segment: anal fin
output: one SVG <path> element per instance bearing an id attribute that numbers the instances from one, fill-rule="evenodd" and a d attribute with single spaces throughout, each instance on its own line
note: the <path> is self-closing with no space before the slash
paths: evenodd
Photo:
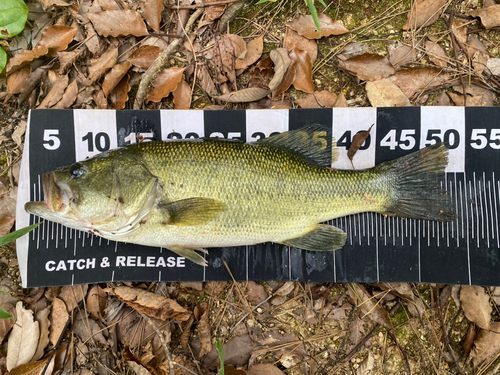
<path id="1" fill-rule="evenodd" d="M 196 264 L 203 266 L 207 266 L 208 264 L 203 256 L 199 254 L 192 248 L 185 247 L 181 246 L 176 246 L 172 245 L 172 246 L 167 247 L 167 249 L 185 258 L 190 260 Z M 207 253 L 207 251 L 203 249 L 197 248 L 194 249 Z"/>
<path id="2" fill-rule="evenodd" d="M 309 232 L 299 237 L 290 239 L 282 242 L 281 243 L 289 246 L 306 250 L 317 251 L 327 251 L 340 249 L 344 246 L 346 239 L 346 233 L 340 229 L 333 226 L 323 224 L 319 224 Z"/>

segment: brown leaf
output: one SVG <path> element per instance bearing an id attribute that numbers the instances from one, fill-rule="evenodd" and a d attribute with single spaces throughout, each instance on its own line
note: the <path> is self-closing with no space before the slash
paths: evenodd
<path id="1" fill-rule="evenodd" d="M 402 26 L 403 30 L 414 29 L 418 28 L 422 26 L 428 26 L 435 22 L 439 18 L 442 11 L 448 0 L 417 0 L 413 2 L 412 8 L 407 15 L 407 22 Z"/>
<path id="2" fill-rule="evenodd" d="M 267 292 L 264 286 L 253 281 L 248 281 L 247 284 L 247 289 L 248 299 L 256 304 L 262 303 L 264 301 L 269 297 Z"/>
<path id="3" fill-rule="evenodd" d="M 49 328 L 51 324 L 49 320 L 49 315 L 51 310 L 51 306 L 49 306 L 44 309 L 37 312 L 36 316 L 36 320 L 39 324 L 40 330 L 40 339 L 37 346 L 37 349 L 31 361 L 36 361 L 43 357 L 44 353 L 44 349 L 46 348 L 49 343 Z"/>
<path id="4" fill-rule="evenodd" d="M 5 302 L 7 303 L 2 303 L 2 308 L 4 308 L 7 312 L 13 316 L 13 318 L 11 319 L 0 319 L 0 342 L 1 344 L 14 325 L 16 321 L 16 310 L 15 306 L 11 303 L 9 302 Z"/>
<path id="5" fill-rule="evenodd" d="M 162 49 L 156 46 L 146 45 L 142 46 L 132 53 L 127 59 L 131 64 L 135 66 L 140 68 L 147 69 L 154 61 L 162 51 Z"/>
<path id="6" fill-rule="evenodd" d="M 466 47 L 466 51 L 469 58 L 472 59 L 472 64 L 477 74 L 481 75 L 486 68 L 489 61 L 489 55 L 487 50 L 483 43 L 474 35 L 470 34 L 468 40 Z"/>
<path id="7" fill-rule="evenodd" d="M 122 1 L 112 0 L 97 0 L 98 3 L 100 7 L 104 10 L 114 10 L 129 9 L 127 5 Z"/>
<path id="8" fill-rule="evenodd" d="M 329 90 L 324 90 L 319 92 L 314 92 L 300 99 L 296 99 L 295 102 L 302 108 L 333 108 L 337 100 L 337 95 L 328 91 Z"/>
<path id="9" fill-rule="evenodd" d="M 187 322 L 179 339 L 180 345 L 183 349 L 187 349 L 187 348 L 189 344 L 191 333 L 191 327 L 194 321 L 194 317 L 192 314 Z"/>
<path id="10" fill-rule="evenodd" d="M 146 103 L 150 101 L 156 102 L 160 102 L 163 98 L 168 96 L 171 92 L 175 91 L 177 86 L 182 79 L 183 72 L 186 68 L 173 67 L 164 70 L 157 76 L 153 83 L 153 89 L 149 93 L 146 100 Z"/>
<path id="11" fill-rule="evenodd" d="M 474 344 L 474 342 L 476 338 L 476 332 L 475 325 L 471 322 L 469 325 L 466 336 L 462 339 L 461 344 L 462 348 L 464 352 L 464 358 L 468 357 L 471 351 Z"/>
<path id="12" fill-rule="evenodd" d="M 66 89 L 59 102 L 58 102 L 53 106 L 50 108 L 55 109 L 68 109 L 75 101 L 77 97 L 78 93 L 78 86 L 77 81 L 75 78 L 68 86 Z"/>
<path id="13" fill-rule="evenodd" d="M 116 87 L 125 75 L 126 75 L 132 64 L 128 61 L 124 62 L 125 63 L 115 65 L 106 75 L 103 82 L 102 87 L 105 96 L 107 97 L 110 91 Z"/>
<path id="14" fill-rule="evenodd" d="M 466 44 L 467 40 L 467 29 L 466 24 L 461 22 L 461 21 L 456 18 L 453 18 L 452 29 L 452 31 L 454 35 L 458 42 L 462 45 Z"/>
<path id="15" fill-rule="evenodd" d="M 204 302 L 200 306 L 203 312 L 199 320 L 198 325 L 198 330 L 201 348 L 198 358 L 200 358 L 206 354 L 210 353 L 212 349 L 211 334 L 211 330 L 209 320 L 209 305 Z"/>
<path id="16" fill-rule="evenodd" d="M 58 74 L 62 74 L 61 75 L 66 73 L 68 68 L 85 52 L 85 48 L 80 48 L 82 49 L 77 49 L 73 51 L 61 51 L 57 52 L 57 54 L 59 62 Z"/>
<path id="17" fill-rule="evenodd" d="M 202 65 L 197 71 L 197 74 L 198 82 L 202 88 L 209 96 L 213 96 L 217 94 L 216 90 L 215 85 L 206 66 Z"/>
<path id="18" fill-rule="evenodd" d="M 486 330 L 481 330 L 478 335 L 475 341 L 475 345 L 470 354 L 473 363 L 475 367 L 477 367 L 485 363 L 488 363 L 491 359 L 497 355 L 500 350 L 500 334 L 497 332 L 500 332 L 500 322 L 493 322 L 490 326 L 490 331 Z"/>
<path id="19" fill-rule="evenodd" d="M 17 54 L 7 62 L 6 70 L 7 74 L 13 73 L 15 71 L 20 69 L 27 64 L 40 57 L 45 55 L 49 52 L 49 48 L 44 46 L 36 47 L 32 50 L 26 50 L 22 52 Z"/>
<path id="20" fill-rule="evenodd" d="M 451 104 L 449 96 L 448 96 L 444 90 L 442 91 L 441 91 L 435 99 L 433 103 L 433 106 L 450 106 Z"/>
<path id="21" fill-rule="evenodd" d="M 87 297 L 87 307 L 90 313 L 99 319 L 103 319 L 103 313 L 107 305 L 106 293 L 103 290 L 99 285 L 95 285 L 90 291 Z"/>
<path id="22" fill-rule="evenodd" d="M 360 284 L 350 284 L 350 287 L 348 288 L 348 292 L 353 301 L 355 301 L 362 313 L 375 323 L 379 324 L 388 329 L 392 330 L 393 327 L 389 313 L 385 309 L 380 306 L 374 298 L 370 296 L 364 287 Z"/>
<path id="23" fill-rule="evenodd" d="M 285 36 L 283 44 L 284 48 L 289 51 L 295 48 L 305 51 L 310 55 L 313 65 L 316 60 L 318 51 L 317 42 L 314 40 L 309 39 L 299 34 L 295 31 L 288 27 L 287 27 Z"/>
<path id="24" fill-rule="evenodd" d="M 392 76 L 387 79 L 392 82 L 401 89 L 401 90 L 409 99 L 416 93 L 427 89 L 431 89 L 439 86 L 451 79 L 450 75 L 437 68 L 406 68 L 399 70 Z"/>
<path id="25" fill-rule="evenodd" d="M 406 45 L 401 45 L 400 47 L 396 48 L 390 56 L 389 61 L 395 69 L 408 64 L 414 61 L 416 58 L 417 53 L 415 49 L 410 46 Z"/>
<path id="26" fill-rule="evenodd" d="M 234 90 L 237 90 L 236 80 L 235 63 L 236 59 L 240 58 L 241 60 L 245 56 L 247 49 L 246 43 L 244 41 L 240 36 L 233 34 L 224 34 L 217 38 L 214 48 L 214 60 L 216 64 L 216 69 L 219 83 L 223 83 L 228 80 L 232 83 Z"/>
<path id="27" fill-rule="evenodd" d="M 6 365 L 8 371 L 9 371 L 16 367 L 30 362 L 36 351 L 39 338 L 39 325 L 33 318 L 33 311 L 24 309 L 21 300 L 16 305 L 16 313 L 17 317 L 16 322 L 9 337 L 8 343 Z"/>
<path id="28" fill-rule="evenodd" d="M 79 28 L 60 25 L 53 25 L 55 26 L 48 27 L 43 31 L 42 36 L 40 40 L 37 45 L 37 47 L 47 47 L 49 50 L 47 54 L 49 56 L 54 56 L 60 51 L 66 50 L 69 44 L 73 39 L 78 29 Z"/>
<path id="29" fill-rule="evenodd" d="M 186 81 L 182 80 L 178 85 L 173 94 L 174 99 L 173 100 L 176 109 L 189 109 L 191 104 L 191 88 Z"/>
<path id="30" fill-rule="evenodd" d="M 98 109 L 107 109 L 108 107 L 108 105 L 106 97 L 105 97 L 103 92 L 100 88 L 99 90 L 96 90 L 93 95 L 93 99 Z"/>
<path id="31" fill-rule="evenodd" d="M 370 102 L 373 107 L 389 107 L 412 106 L 407 96 L 393 83 L 385 78 L 380 80 L 366 83 L 366 90 L 368 98 Z"/>
<path id="32" fill-rule="evenodd" d="M 355 74 L 360 80 L 375 81 L 387 77 L 395 73 L 395 70 L 386 57 L 376 54 L 366 53 L 351 58 L 344 61 L 339 59 L 339 67 L 347 70 Z"/>
<path id="33" fill-rule="evenodd" d="M 474 17 L 479 17 L 483 25 L 487 30 L 500 25 L 500 3 L 499 5 L 489 6 L 489 7 L 477 9 L 472 11 L 466 15 Z"/>
<path id="34" fill-rule="evenodd" d="M 54 356 L 48 366 L 46 365 L 50 358 L 47 358 L 39 361 L 21 365 L 13 369 L 10 373 L 10 375 L 41 375 L 44 371 L 46 375 L 51 375 L 53 371 L 55 359 Z"/>
<path id="35" fill-rule="evenodd" d="M 296 31 L 301 35 L 306 37 L 310 39 L 318 39 L 322 37 L 333 35 L 340 35 L 349 32 L 339 21 L 334 21 L 329 17 L 321 12 L 318 16 L 320 24 L 321 30 L 321 36 L 318 31 L 311 15 L 306 15 L 299 18 L 291 22 L 287 23 L 287 26 Z"/>
<path id="36" fill-rule="evenodd" d="M 143 36 L 149 34 L 140 14 L 132 10 L 111 10 L 95 13 L 86 13 L 98 34 L 105 37 L 110 36 L 116 37 L 120 35 L 126 35 Z"/>
<path id="37" fill-rule="evenodd" d="M 190 313 L 182 307 L 175 301 L 147 291 L 136 288 L 124 287 L 109 288 L 104 291 L 116 295 L 121 300 L 138 311 L 142 312 L 151 317 L 162 320 L 170 319 L 171 318 L 185 321 L 189 319 Z"/>
<path id="38" fill-rule="evenodd" d="M 88 283 L 83 285 L 67 286 L 63 286 L 59 295 L 60 299 L 65 302 L 66 305 L 69 312 L 73 311 L 78 305 L 82 301 L 86 294 L 88 289 Z"/>
<path id="39" fill-rule="evenodd" d="M 208 6 L 205 10 L 204 17 L 204 21 L 209 22 L 211 22 L 217 19 L 223 15 L 225 11 L 226 7 L 226 5 L 219 5 L 215 6 Z M 214 2 L 218 2 L 218 0 L 206 0 L 205 2 L 207 5 Z"/>
<path id="40" fill-rule="evenodd" d="M 280 288 L 273 293 L 274 295 L 281 296 L 285 296 L 292 292 L 294 290 L 295 286 L 294 282 L 285 282 Z"/>
<path id="41" fill-rule="evenodd" d="M 125 105 L 129 98 L 127 93 L 130 92 L 131 88 L 129 84 L 130 74 L 126 74 L 122 79 L 110 93 L 110 99 L 113 104 L 113 109 L 124 109 Z"/>
<path id="42" fill-rule="evenodd" d="M 461 305 L 465 315 L 469 321 L 473 322 L 481 328 L 486 330 L 490 329 L 490 325 L 492 309 L 490 303 L 488 294 L 485 291 L 483 287 L 477 286 L 471 286 L 463 285 L 461 288 L 460 297 Z"/>
<path id="43" fill-rule="evenodd" d="M 6 234 L 10 233 L 11 230 L 15 222 L 16 218 L 14 217 L 5 217 L 1 219 L 0 220 L 0 236 L 6 235 Z"/>
<path id="44" fill-rule="evenodd" d="M 158 373 L 154 368 L 147 365 L 138 357 L 131 352 L 129 347 L 127 347 L 121 352 L 122 359 L 128 363 L 134 370 L 135 374 L 152 374 L 157 375 Z"/>
<path id="45" fill-rule="evenodd" d="M 68 85 L 69 79 L 68 75 L 66 75 L 58 78 L 44 99 L 36 109 L 45 109 L 49 108 L 53 106 L 60 101 Z"/>
<path id="46" fill-rule="evenodd" d="M 366 140 L 367 139 L 374 124 L 372 124 L 368 130 L 362 131 L 357 133 L 353 136 L 351 145 L 347 153 L 349 159 L 350 159 L 352 165 L 353 163 L 353 158 L 356 153 Z M 353 167 L 354 169 L 354 164 Z"/>
<path id="47" fill-rule="evenodd" d="M 52 307 L 51 316 L 50 320 L 52 324 L 50 328 L 49 341 L 54 345 L 56 344 L 60 336 L 63 332 L 69 315 L 65 304 L 62 300 L 58 298 L 54 298 Z"/>
<path id="48" fill-rule="evenodd" d="M 106 329 L 102 329 L 97 323 L 97 322 L 90 318 L 83 310 L 79 310 L 73 324 L 73 332 L 78 336 L 79 336 L 82 342 L 86 342 L 91 339 L 94 344 L 99 343 L 104 346 L 108 345 L 107 341 L 104 335 L 108 336 L 108 332 Z"/>
<path id="49" fill-rule="evenodd" d="M 263 50 L 263 35 L 250 41 L 247 45 L 246 50 L 246 54 L 243 59 L 239 58 L 235 61 L 235 70 L 243 70 L 257 61 L 261 57 Z"/>
<path id="50" fill-rule="evenodd" d="M 13 95 L 21 93 L 23 87 L 27 78 L 28 78 L 31 73 L 31 66 L 27 65 L 7 76 L 7 93 Z"/>
<path id="51" fill-rule="evenodd" d="M 274 71 L 274 75 L 272 79 L 269 83 L 269 88 L 271 91 L 275 91 L 281 83 L 286 72 L 291 63 L 291 59 L 289 58 L 288 53 L 285 48 L 278 48 L 270 52 L 270 57 L 275 66 Z"/>
<path id="52" fill-rule="evenodd" d="M 18 98 L 18 104 L 22 104 L 29 96 L 40 82 L 43 77 L 46 73 L 47 72 L 45 67 L 41 67 L 41 68 L 36 69 L 27 79 L 21 91 L 21 93 Z"/>
<path id="53" fill-rule="evenodd" d="M 447 66 L 449 58 L 443 48 L 437 43 L 430 41 L 426 41 L 425 46 L 425 48 L 430 60 L 431 61 L 438 66 L 443 68 Z"/>
<path id="54" fill-rule="evenodd" d="M 112 48 L 112 49 L 103 54 L 99 59 L 93 60 L 92 65 L 88 69 L 88 81 L 89 79 L 88 85 L 90 86 L 92 84 L 102 76 L 111 68 L 116 64 L 118 56 L 118 48 Z"/>
<path id="55" fill-rule="evenodd" d="M 146 0 L 144 7 L 143 15 L 147 23 L 151 28 L 157 32 L 161 31 L 160 30 L 161 14 L 164 9 L 163 0 Z"/>
<path id="56" fill-rule="evenodd" d="M 336 108 L 343 107 L 348 107 L 347 99 L 345 97 L 344 93 L 341 91 L 336 102 L 335 103 L 334 107 L 338 107 Z"/>
<path id="57" fill-rule="evenodd" d="M 253 366 L 252 366 L 246 371 L 246 375 L 284 375 L 285 373 L 272 364 L 258 364 Z"/>
<path id="58" fill-rule="evenodd" d="M 292 49 L 289 54 L 290 58 L 294 60 L 295 72 L 295 80 L 293 84 L 296 89 L 308 93 L 314 92 L 314 84 L 312 78 L 312 62 L 310 57 L 308 53 L 304 51 L 296 49 Z"/>
<path id="59" fill-rule="evenodd" d="M 276 98 L 289 89 L 290 87 L 294 82 L 296 78 L 295 60 L 292 60 L 290 65 L 281 82 L 277 88 L 272 94 L 272 98 L 274 99 Z"/>
<path id="60" fill-rule="evenodd" d="M 126 361 L 126 362 L 130 367 L 136 375 L 150 375 L 152 374 L 148 369 L 133 361 Z"/>

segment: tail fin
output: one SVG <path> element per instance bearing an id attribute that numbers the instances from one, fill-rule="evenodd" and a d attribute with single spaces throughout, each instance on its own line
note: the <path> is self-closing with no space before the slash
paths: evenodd
<path id="1" fill-rule="evenodd" d="M 394 193 L 384 214 L 408 218 L 433 220 L 438 221 L 450 221 L 456 219 L 456 210 L 449 195 L 440 185 L 440 180 L 448 163 L 448 151 L 442 143 L 440 146 L 423 149 L 395 160 L 383 163 L 376 168 L 381 172 L 387 173 Z"/>

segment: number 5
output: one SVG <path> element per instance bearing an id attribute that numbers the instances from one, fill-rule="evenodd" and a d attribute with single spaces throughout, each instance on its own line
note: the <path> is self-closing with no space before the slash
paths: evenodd
<path id="1" fill-rule="evenodd" d="M 59 137 L 56 136 L 59 135 L 59 130 L 55 129 L 46 129 L 44 130 L 43 141 L 44 141 L 43 146 L 48 150 L 55 150 L 59 148 L 61 143 Z"/>

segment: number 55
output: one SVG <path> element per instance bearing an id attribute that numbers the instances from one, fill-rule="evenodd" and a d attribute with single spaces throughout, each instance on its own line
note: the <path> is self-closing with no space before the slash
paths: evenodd
<path id="1" fill-rule="evenodd" d="M 56 135 L 59 135 L 59 130 L 57 129 L 46 129 L 44 130 L 43 141 L 44 141 L 43 146 L 48 150 L 55 150 L 59 148 L 61 143 L 59 137 Z"/>

